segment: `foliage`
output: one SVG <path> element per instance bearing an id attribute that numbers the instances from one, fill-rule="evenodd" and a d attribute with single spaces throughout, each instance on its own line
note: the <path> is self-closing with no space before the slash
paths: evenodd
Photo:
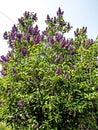
<path id="1" fill-rule="evenodd" d="M 0 130 L 11 130 L 11 128 L 6 126 L 6 123 L 2 122 L 0 122 Z"/>
<path id="2" fill-rule="evenodd" d="M 57 12 L 57 16 L 52 18 L 48 14 L 46 21 L 46 28 L 41 34 L 38 25 L 34 25 L 37 18 L 36 14 L 27 12 L 24 13 L 23 17 L 18 19 L 19 23 L 13 26 L 10 32 L 4 32 L 4 39 L 6 39 L 11 50 L 6 56 L 1 56 L 1 60 L 2 68 L 1 73 L 2 75 L 0 81 L 1 86 L 0 97 L 1 98 L 0 103 L 1 107 L 0 108 L 2 113 L 0 119 L 5 121 L 12 126 L 13 130 L 23 130 L 33 130 L 37 129 L 44 130 L 82 130 L 89 129 L 97 130 L 97 121 L 98 87 L 98 42 L 96 38 L 95 42 L 87 37 L 87 27 L 77 28 L 74 32 L 75 38 L 67 38 L 66 35 L 71 29 L 72 27 L 69 22 L 65 21 L 63 17 L 63 11 L 59 8 Z"/>

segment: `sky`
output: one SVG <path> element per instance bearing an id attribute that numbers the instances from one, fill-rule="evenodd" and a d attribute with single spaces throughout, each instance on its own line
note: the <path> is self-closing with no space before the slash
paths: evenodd
<path id="1" fill-rule="evenodd" d="M 45 24 L 44 20 L 46 19 L 47 14 L 49 14 L 51 16 L 55 16 L 57 11 L 60 6 L 63 11 L 64 11 L 64 19 L 69 22 L 74 27 L 69 35 L 69 37 L 73 37 L 74 35 L 73 33 L 76 28 L 78 27 L 80 28 L 84 26 L 87 26 L 88 30 L 88 37 L 91 38 L 95 39 L 97 37 L 98 33 L 98 0 L 3 0 L 0 4 L 0 56 L 2 55 L 6 55 L 9 49 L 7 45 L 7 41 L 3 40 L 3 35 L 4 31 L 10 31 L 13 24 L 17 24 L 18 20 L 16 19 L 20 18 L 25 11 L 28 11 L 37 13 L 38 19 L 38 24 L 41 30 L 45 29 Z"/>

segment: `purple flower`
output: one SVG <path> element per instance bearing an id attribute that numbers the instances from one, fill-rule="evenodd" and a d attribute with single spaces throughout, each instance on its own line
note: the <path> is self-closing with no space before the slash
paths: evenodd
<path id="1" fill-rule="evenodd" d="M 79 31 L 78 27 L 75 32 L 74 30 L 74 34 L 76 38 L 77 35 L 78 37 Z"/>
<path id="2" fill-rule="evenodd" d="M 63 15 L 64 11 L 61 10 L 59 6 L 59 8 L 57 12 L 57 16 L 62 15 Z"/>
<path id="3" fill-rule="evenodd" d="M 93 39 L 89 39 L 89 41 L 90 45 L 94 44 L 94 43 Z"/>
<path id="4" fill-rule="evenodd" d="M 44 39 L 44 37 L 43 33 L 40 37 L 40 38 L 43 42 Z"/>
<path id="5" fill-rule="evenodd" d="M 68 40 L 66 40 L 65 38 L 62 40 L 61 47 L 65 47 L 65 45 L 68 45 Z"/>
<path id="6" fill-rule="evenodd" d="M 7 58 L 11 57 L 12 53 L 12 49 L 10 52 L 9 50 L 6 56 L 7 56 Z"/>
<path id="7" fill-rule="evenodd" d="M 18 19 L 19 23 L 24 26 L 23 17 L 22 17 Z"/>
<path id="8" fill-rule="evenodd" d="M 55 61 L 58 62 L 62 59 L 62 56 L 60 54 L 56 59 Z"/>
<path id="9" fill-rule="evenodd" d="M 17 33 L 16 36 L 17 37 L 20 42 L 23 35 L 21 33 Z"/>
<path id="10" fill-rule="evenodd" d="M 39 128 L 39 124 L 35 124 L 37 125 L 34 125 L 34 129 L 38 129 Z"/>
<path id="11" fill-rule="evenodd" d="M 17 72 L 13 67 L 12 69 L 13 73 L 16 74 L 17 74 Z"/>
<path id="12" fill-rule="evenodd" d="M 9 60 L 7 56 L 6 58 L 3 54 L 1 57 L 2 62 L 8 62 Z"/>
<path id="13" fill-rule="evenodd" d="M 32 26 L 29 25 L 28 27 L 28 31 L 26 32 L 31 33 L 32 33 L 32 28 L 33 30 Z"/>
<path id="14" fill-rule="evenodd" d="M 9 47 L 12 48 L 13 48 L 13 42 L 11 40 L 9 43 Z"/>
<path id="15" fill-rule="evenodd" d="M 38 26 L 36 25 L 33 29 L 33 33 L 32 31 L 33 35 L 35 35 L 39 34 L 40 30 L 38 30 Z"/>
<path id="16" fill-rule="evenodd" d="M 48 30 L 47 26 L 46 29 L 41 33 L 44 35 L 46 35 L 48 31 Z"/>
<path id="17" fill-rule="evenodd" d="M 58 42 L 60 42 L 60 41 L 63 37 L 63 35 L 58 33 L 57 34 L 56 32 L 55 37 Z"/>
<path id="18" fill-rule="evenodd" d="M 47 16 L 47 21 L 51 20 L 50 19 L 50 16 L 48 14 Z"/>
<path id="19" fill-rule="evenodd" d="M 40 35 L 36 35 L 35 37 L 34 35 L 34 39 L 33 44 L 38 44 L 40 39 Z"/>
<path id="20" fill-rule="evenodd" d="M 72 55 L 76 54 L 76 50 L 74 49 L 70 51 L 71 56 Z"/>
<path id="21" fill-rule="evenodd" d="M 68 38 L 65 45 L 67 50 L 68 48 L 69 50 L 69 46 L 73 43 L 73 39 L 69 39 L 68 41 Z"/>
<path id="22" fill-rule="evenodd" d="M 56 71 L 56 74 L 59 75 L 61 70 L 61 68 L 59 66 Z"/>
<path id="23" fill-rule="evenodd" d="M 1 99 L 0 101 L 0 105 L 3 103 Z"/>
<path id="24" fill-rule="evenodd" d="M 26 48 L 20 48 L 20 52 L 25 56 L 28 55 L 28 52 Z"/>
<path id="25" fill-rule="evenodd" d="M 84 35 L 87 31 L 87 27 L 83 27 L 82 30 L 82 31 Z"/>
<path id="26" fill-rule="evenodd" d="M 13 32 L 11 32 L 10 36 L 10 40 L 15 40 L 15 33 Z"/>
<path id="27" fill-rule="evenodd" d="M 71 26 L 69 22 L 68 23 L 66 26 L 66 27 L 68 30 L 71 29 Z"/>
<path id="28" fill-rule="evenodd" d="M 38 14 L 35 13 L 32 17 L 33 20 L 37 20 L 37 16 L 36 15 Z"/>
<path id="29" fill-rule="evenodd" d="M 8 39 L 8 35 L 6 30 L 3 35 L 4 39 L 7 40 Z"/>
<path id="30" fill-rule="evenodd" d="M 44 35 L 46 35 L 47 31 L 45 30 L 41 33 Z"/>
<path id="31" fill-rule="evenodd" d="M 53 37 L 49 37 L 49 42 L 52 44 L 54 44 L 54 40 Z"/>
<path id="32" fill-rule="evenodd" d="M 1 72 L 1 75 L 6 76 L 6 72 L 3 68 L 0 72 Z"/>
<path id="33" fill-rule="evenodd" d="M 12 32 L 14 33 L 17 32 L 17 28 L 15 24 L 14 25 L 12 28 Z"/>
<path id="34" fill-rule="evenodd" d="M 30 41 L 30 34 L 28 32 L 26 35 L 26 40 L 29 41 Z"/>
<path id="35" fill-rule="evenodd" d="M 69 73 L 66 73 L 65 78 L 68 79 L 69 77 Z"/>
<path id="36" fill-rule="evenodd" d="M 54 17 L 54 23 L 58 22 L 57 21 L 56 17 Z"/>
<path id="37" fill-rule="evenodd" d="M 17 106 L 20 107 L 24 107 L 24 103 L 23 100 L 19 100 L 17 103 Z"/>
<path id="38" fill-rule="evenodd" d="M 27 19 L 29 16 L 29 11 L 28 13 L 26 10 L 24 14 Z"/>

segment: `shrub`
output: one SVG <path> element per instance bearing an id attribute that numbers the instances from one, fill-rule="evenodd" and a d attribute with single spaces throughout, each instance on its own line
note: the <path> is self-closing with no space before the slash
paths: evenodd
<path id="1" fill-rule="evenodd" d="M 38 25 L 34 25 L 37 18 L 36 13 L 25 12 L 23 16 L 19 20 L 18 18 L 19 23 L 13 26 L 10 32 L 4 32 L 4 39 L 6 39 L 11 50 L 6 56 L 1 56 L 1 61 L 2 67 L 1 74 L 2 76 L 0 80 L 1 88 L 1 106 L 5 108 L 4 111 L 2 109 L 2 118 L 16 130 L 26 130 L 28 129 L 33 130 L 37 129 L 44 130 L 70 130 L 91 129 L 96 130 L 97 128 L 96 116 L 97 112 L 98 86 L 98 58 L 97 60 L 98 52 L 98 40 L 89 39 L 87 35 L 87 27 L 77 28 L 74 32 L 75 38 L 67 38 L 66 35 L 71 29 L 72 27 L 69 22 L 65 21 L 63 17 L 63 11 L 59 8 L 57 12 L 57 16 L 52 18 L 48 14 L 46 21 L 46 28 L 41 34 Z"/>

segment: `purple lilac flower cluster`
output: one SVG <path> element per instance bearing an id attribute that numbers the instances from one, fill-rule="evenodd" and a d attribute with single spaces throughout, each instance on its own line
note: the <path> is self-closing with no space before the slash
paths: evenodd
<path id="1" fill-rule="evenodd" d="M 86 34 L 87 32 L 87 27 L 84 27 L 84 25 L 80 31 L 78 27 L 76 30 L 75 32 L 74 30 L 74 34 L 76 38 L 82 31 L 82 34 Z"/>
<path id="2" fill-rule="evenodd" d="M 7 68 L 3 68 L 0 72 L 2 76 L 6 76 L 7 74 Z"/>
<path id="3" fill-rule="evenodd" d="M 87 49 L 93 44 L 94 44 L 94 40 L 92 39 L 85 39 L 83 42 L 83 46 L 86 50 Z"/>
<path id="4" fill-rule="evenodd" d="M 24 101 L 23 100 L 19 100 L 17 103 L 17 106 L 20 107 L 24 107 Z"/>
<path id="5" fill-rule="evenodd" d="M 58 33 L 58 31 L 63 32 L 64 33 L 69 31 L 72 27 L 69 22 L 65 22 L 62 16 L 63 16 L 64 12 L 65 11 L 63 11 L 59 8 L 57 12 L 57 16 L 52 18 L 51 19 L 49 15 L 47 15 L 46 22 L 47 23 L 49 28 L 46 28 L 46 30 L 42 32 L 47 36 L 50 36 L 51 35 L 51 31 L 50 31 L 51 29 L 54 36 L 56 34 L 57 36 L 56 37 L 57 41 L 59 41 L 59 38 L 57 38 L 58 36 L 56 33 Z"/>
<path id="6" fill-rule="evenodd" d="M 63 35 L 63 31 L 65 30 L 70 30 L 72 27 L 69 22 L 64 22 L 63 17 L 64 11 L 63 11 L 59 8 L 57 12 L 57 17 L 51 18 L 50 17 L 48 14 L 47 17 L 46 23 L 48 23 L 49 27 L 46 27 L 46 30 L 43 31 L 41 35 L 40 32 L 40 31 L 37 24 L 33 27 L 30 23 L 27 27 L 27 29 L 23 34 L 21 33 L 20 32 L 16 26 L 16 25 L 13 26 L 11 31 L 12 32 L 8 33 L 5 31 L 3 36 L 5 40 L 9 39 L 9 44 L 11 48 L 14 46 L 15 46 L 15 41 L 18 40 L 21 44 L 23 39 L 24 40 L 25 39 L 28 43 L 32 44 L 31 45 L 40 43 L 40 41 L 45 41 L 51 44 L 52 46 L 55 43 L 59 43 L 62 49 L 63 48 L 64 48 L 68 50 L 70 55 L 75 55 L 77 53 L 75 48 L 72 48 L 72 46 L 74 43 L 73 39 L 66 39 Z M 18 20 L 20 25 L 25 26 L 25 19 L 32 19 L 32 22 L 37 20 L 37 16 L 36 13 L 32 15 L 29 12 L 25 11 L 24 16 L 19 19 Z M 87 32 L 87 27 L 84 27 L 83 25 L 82 29 L 77 28 L 75 32 L 74 30 L 75 39 L 76 38 L 81 34 L 85 35 Z M 28 49 L 25 47 L 20 47 L 19 52 L 24 56 L 28 56 L 29 54 Z M 89 46 L 84 46 L 85 49 L 89 49 L 87 48 L 94 43 L 93 39 L 87 39 L 83 42 L 85 43 L 88 42 L 89 44 Z M 8 57 L 2 56 L 1 57 L 1 62 L 7 62 L 9 60 Z M 55 60 L 57 62 L 62 61 L 60 60 L 64 58 L 60 55 L 59 54 Z M 56 74 L 60 74 L 60 67 L 58 67 L 56 73 Z M 16 68 L 12 68 L 13 73 L 15 74 L 18 72 L 14 69 Z M 5 74 L 4 70 L 2 70 L 1 74 L 5 75 Z M 60 26 L 63 30 L 59 30 Z M 52 36 L 51 33 L 51 29 L 52 31 Z M 58 28 L 56 31 L 56 27 Z M 64 31 L 66 32 L 68 31 Z"/>

